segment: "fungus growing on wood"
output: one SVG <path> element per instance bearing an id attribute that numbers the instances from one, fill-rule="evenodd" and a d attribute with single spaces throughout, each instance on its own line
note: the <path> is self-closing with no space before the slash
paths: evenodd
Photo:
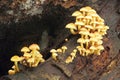
<path id="1" fill-rule="evenodd" d="M 57 60 L 57 55 L 58 57 L 57 51 L 55 49 L 51 49 L 50 51 L 52 54 L 52 58 L 55 60 Z"/>
<path id="2" fill-rule="evenodd" d="M 103 36 L 107 33 L 106 31 L 110 28 L 104 24 L 104 20 L 99 16 L 95 10 L 88 6 L 82 8 L 78 11 L 73 12 L 72 16 L 75 17 L 76 17 L 75 23 L 73 23 L 71 24 L 74 25 L 74 30 L 73 30 L 73 26 L 70 25 L 71 23 L 67 23 L 69 24 L 67 25 L 66 26 L 67 29 L 69 26 L 70 31 L 72 30 L 75 31 L 70 33 L 74 34 L 72 33 L 77 34 L 78 34 L 82 37 L 78 38 L 77 43 L 80 45 L 76 47 L 80 53 L 80 55 L 85 56 L 92 55 L 90 54 L 95 54 L 100 55 L 101 50 L 104 50 L 104 47 L 102 46 L 103 40 L 102 42 Z M 72 57 L 67 58 L 69 59 Z"/>
<path id="3" fill-rule="evenodd" d="M 26 47 L 23 47 L 21 50 L 21 52 L 24 52 L 23 56 L 20 57 L 16 55 L 12 57 L 11 56 L 11 61 L 15 63 L 14 64 L 12 68 L 14 70 L 9 70 L 8 73 L 11 74 L 15 74 L 15 73 L 20 71 L 18 66 L 18 62 L 19 62 L 23 65 L 29 67 L 37 67 L 39 63 L 45 62 L 45 61 L 42 54 L 37 50 L 40 50 L 40 48 L 37 44 L 33 44 L 28 47 L 30 48 Z"/>
<path id="4" fill-rule="evenodd" d="M 14 62 L 15 68 L 17 73 L 18 72 L 20 71 L 18 66 L 18 62 L 23 60 L 24 59 L 16 55 L 15 54 L 12 58 L 11 56 L 11 61 Z"/>
<path id="5" fill-rule="evenodd" d="M 17 72 L 14 70 L 9 70 L 8 73 L 9 75 L 13 75 Z"/>
<path id="6" fill-rule="evenodd" d="M 21 50 L 21 52 L 25 53 L 30 52 L 30 49 L 27 47 L 23 47 Z"/>

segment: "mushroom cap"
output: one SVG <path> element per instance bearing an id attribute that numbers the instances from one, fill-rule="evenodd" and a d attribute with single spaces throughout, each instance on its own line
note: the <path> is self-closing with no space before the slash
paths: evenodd
<path id="1" fill-rule="evenodd" d="M 73 52 L 69 54 L 73 57 L 76 57 L 76 53 L 74 52 Z"/>
<path id="2" fill-rule="evenodd" d="M 101 45 L 97 46 L 96 48 L 100 50 L 104 50 L 104 47 Z"/>
<path id="3" fill-rule="evenodd" d="M 29 58 L 32 56 L 30 53 L 26 53 L 22 56 Z"/>
<path id="4" fill-rule="evenodd" d="M 85 39 L 81 38 L 80 37 L 77 41 L 77 43 L 85 43 Z"/>
<path id="5" fill-rule="evenodd" d="M 29 63 L 34 63 L 35 62 L 34 58 L 31 58 L 26 61 Z"/>
<path id="6" fill-rule="evenodd" d="M 22 57 L 20 57 L 16 55 L 13 56 L 13 58 L 12 56 L 10 60 L 14 62 L 22 61 L 24 58 Z"/>
<path id="7" fill-rule="evenodd" d="M 14 75 L 16 73 L 15 70 L 9 70 L 8 73 L 10 75 Z"/>
<path id="8" fill-rule="evenodd" d="M 79 50 L 80 50 L 84 49 L 80 46 L 75 47 Z"/>
<path id="9" fill-rule="evenodd" d="M 61 48 L 66 50 L 68 48 L 66 46 L 62 46 Z"/>
<path id="10" fill-rule="evenodd" d="M 68 63 L 72 62 L 72 57 L 70 56 L 69 55 L 65 61 L 65 63 Z"/>
<path id="11" fill-rule="evenodd" d="M 90 38 L 90 41 L 93 42 L 97 42 L 99 40 L 97 39 L 93 37 L 94 38 Z"/>
<path id="12" fill-rule="evenodd" d="M 85 16 L 85 19 L 90 19 L 91 21 L 92 17 L 90 16 Z"/>
<path id="13" fill-rule="evenodd" d="M 99 25 L 101 26 L 97 26 L 94 28 L 99 29 L 103 29 L 103 26 Z"/>
<path id="14" fill-rule="evenodd" d="M 98 49 L 94 46 L 91 46 L 90 48 L 91 50 L 95 50 Z"/>
<path id="15" fill-rule="evenodd" d="M 85 17 L 82 15 L 78 15 L 80 16 L 76 16 L 77 21 L 79 19 L 81 19 Z"/>
<path id="16" fill-rule="evenodd" d="M 98 40 L 96 43 L 100 45 L 104 42 L 102 40 Z"/>
<path id="17" fill-rule="evenodd" d="M 38 50 L 35 54 L 36 57 L 42 58 L 43 56 Z"/>
<path id="18" fill-rule="evenodd" d="M 58 54 L 59 53 L 62 53 L 62 49 L 57 49 Z"/>
<path id="19" fill-rule="evenodd" d="M 55 53 L 58 52 L 54 49 L 51 49 L 50 51 L 51 53 Z"/>
<path id="20" fill-rule="evenodd" d="M 76 25 L 74 23 L 70 23 L 66 25 L 66 28 L 73 29 L 77 30 Z"/>
<path id="21" fill-rule="evenodd" d="M 84 27 L 79 29 L 81 30 L 79 31 L 89 31 Z"/>
<path id="22" fill-rule="evenodd" d="M 93 29 L 94 28 L 90 25 L 85 25 L 85 27 L 89 29 Z"/>
<path id="23" fill-rule="evenodd" d="M 84 7 L 79 10 L 83 12 L 88 12 L 90 10 L 88 9 L 92 9 L 91 8 L 87 6 L 88 7 Z"/>
<path id="24" fill-rule="evenodd" d="M 29 52 L 31 50 L 27 47 L 23 47 L 21 50 L 21 52 Z"/>
<path id="25" fill-rule="evenodd" d="M 79 34 L 88 35 L 91 33 L 87 30 L 84 31 L 80 31 Z"/>
<path id="26" fill-rule="evenodd" d="M 80 26 L 85 25 L 83 22 L 79 21 L 75 22 L 75 25 L 79 25 Z"/>
<path id="27" fill-rule="evenodd" d="M 74 11 L 76 12 L 73 12 L 72 16 L 76 16 L 75 17 L 83 14 L 79 11 Z"/>
<path id="28" fill-rule="evenodd" d="M 91 40 L 89 39 L 85 39 L 85 42 L 89 42 Z"/>
<path id="29" fill-rule="evenodd" d="M 77 51 L 78 50 L 74 49 L 73 52 L 76 53 Z"/>
<path id="30" fill-rule="evenodd" d="M 40 50 L 40 48 L 37 44 L 33 44 L 29 46 L 29 49 L 34 50 Z"/>

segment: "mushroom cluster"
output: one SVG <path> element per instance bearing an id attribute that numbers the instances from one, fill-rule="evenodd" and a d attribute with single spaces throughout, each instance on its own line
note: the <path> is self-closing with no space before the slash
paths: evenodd
<path id="1" fill-rule="evenodd" d="M 26 47 L 26 46 L 21 49 L 21 52 L 23 52 L 23 56 L 20 57 L 16 55 L 12 57 L 11 56 L 11 61 L 15 63 L 14 64 L 12 68 L 14 70 L 10 70 L 9 69 L 8 74 L 12 75 L 15 74 L 15 73 L 20 71 L 18 66 L 18 62 L 19 62 L 23 65 L 27 66 L 28 67 L 37 67 L 40 62 L 45 62 L 45 60 L 43 58 L 42 54 L 39 52 L 40 48 L 37 44 L 33 44 L 28 47 Z"/>
<path id="2" fill-rule="evenodd" d="M 100 55 L 100 51 L 104 49 L 103 45 L 102 47 L 103 40 L 102 42 L 103 37 L 106 33 L 106 31 L 110 28 L 104 24 L 104 20 L 97 14 L 95 10 L 88 6 L 86 7 L 84 7 L 79 10 L 80 11 L 76 11 L 71 15 L 74 17 L 76 17 L 76 19 L 75 23 L 70 23 L 66 25 L 66 28 L 70 29 L 70 31 L 72 34 L 76 34 L 80 35 L 80 37 L 77 41 L 78 44 L 79 42 L 79 46 L 76 47 L 78 50 L 80 54 L 80 55 L 85 56 L 92 55 L 90 54 L 95 54 Z"/>
<path id="3" fill-rule="evenodd" d="M 59 59 L 57 58 L 59 54 L 61 54 L 66 53 L 64 52 L 68 49 L 67 48 L 66 46 L 61 46 L 63 47 L 56 49 L 58 50 L 54 49 L 52 49 L 51 48 L 50 53 L 52 53 L 52 57 L 55 61 Z"/>

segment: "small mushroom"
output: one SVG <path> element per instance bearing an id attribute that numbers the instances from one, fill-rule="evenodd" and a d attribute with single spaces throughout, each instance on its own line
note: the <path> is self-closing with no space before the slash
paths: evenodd
<path id="1" fill-rule="evenodd" d="M 30 49 L 27 47 L 23 47 L 21 50 L 21 52 L 28 53 L 26 52 L 30 52 Z"/>
<path id="2" fill-rule="evenodd" d="M 80 43 L 81 47 L 84 48 L 83 43 L 84 45 L 85 41 L 83 38 L 79 38 L 77 41 L 77 43 Z"/>
<path id="3" fill-rule="evenodd" d="M 31 66 L 35 63 L 35 59 L 33 58 L 31 58 L 26 61 L 30 64 L 27 66 L 32 67 L 34 66 Z"/>
<path id="4" fill-rule="evenodd" d="M 97 48 L 95 46 L 91 46 L 90 49 L 90 50 L 93 55 L 94 52 Z"/>
<path id="5" fill-rule="evenodd" d="M 66 60 L 65 59 L 65 63 L 69 64 L 70 63 L 73 61 L 71 56 L 68 56 Z"/>
<path id="6" fill-rule="evenodd" d="M 26 60 L 30 58 L 31 57 L 33 56 L 29 53 L 24 53 L 24 55 L 23 55 Z"/>
<path id="7" fill-rule="evenodd" d="M 8 73 L 10 75 L 14 75 L 16 73 L 15 70 L 9 70 Z"/>
<path id="8" fill-rule="evenodd" d="M 62 53 L 62 49 L 58 49 L 56 50 L 58 53 Z"/>
<path id="9" fill-rule="evenodd" d="M 54 49 L 50 50 L 50 51 L 52 54 L 52 58 L 55 60 L 57 60 L 57 55 L 58 57 L 57 51 Z"/>
<path id="10" fill-rule="evenodd" d="M 35 53 L 39 52 L 37 51 L 41 49 L 40 48 L 37 44 L 33 44 L 29 46 L 29 49 L 32 50 L 30 54 L 31 54 L 34 59 L 35 57 L 36 54 Z"/>
<path id="11" fill-rule="evenodd" d="M 66 28 L 70 29 L 70 31 L 72 34 L 76 34 L 78 33 L 74 30 L 77 30 L 76 25 L 74 23 L 70 23 L 66 25 Z"/>
<path id="12" fill-rule="evenodd" d="M 16 72 L 19 72 L 20 71 L 18 66 L 18 62 L 23 60 L 24 59 L 16 55 L 12 57 L 11 56 L 11 61 L 14 62 L 15 68 L 16 68 Z"/>
<path id="13" fill-rule="evenodd" d="M 62 49 L 62 53 L 66 53 L 64 52 L 68 49 L 67 48 L 66 46 L 62 46 L 61 49 Z"/>
<path id="14" fill-rule="evenodd" d="M 75 17 L 83 14 L 79 11 L 75 11 L 72 15 L 72 16 L 76 16 Z"/>

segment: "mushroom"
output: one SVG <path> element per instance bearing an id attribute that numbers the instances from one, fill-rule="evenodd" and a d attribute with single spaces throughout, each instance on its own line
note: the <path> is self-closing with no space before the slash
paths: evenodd
<path id="1" fill-rule="evenodd" d="M 58 49 L 56 50 L 58 53 L 62 53 L 62 49 Z"/>
<path id="2" fill-rule="evenodd" d="M 75 11 L 72 15 L 72 16 L 76 16 L 75 17 L 83 14 L 79 11 Z"/>
<path id="3" fill-rule="evenodd" d="M 11 56 L 11 61 L 14 62 L 15 68 L 16 68 L 16 72 L 19 72 L 20 71 L 18 66 L 18 62 L 23 60 L 24 59 L 16 55 L 15 54 L 12 58 Z"/>
<path id="4" fill-rule="evenodd" d="M 31 57 L 33 56 L 29 53 L 24 53 L 24 55 L 23 55 L 26 60 L 30 58 Z"/>
<path id="5" fill-rule="evenodd" d="M 76 22 L 81 22 L 83 20 L 84 16 L 82 15 L 78 15 L 80 16 L 76 16 Z"/>
<path id="6" fill-rule="evenodd" d="M 94 46 L 94 43 L 98 41 L 99 40 L 94 37 L 93 37 L 91 38 L 90 39 L 91 45 Z"/>
<path id="7" fill-rule="evenodd" d="M 73 34 L 77 34 L 78 33 L 74 31 L 77 30 L 76 25 L 74 23 L 70 23 L 66 25 L 66 28 L 69 28 L 71 33 Z"/>
<path id="8" fill-rule="evenodd" d="M 37 44 L 33 44 L 29 46 L 29 49 L 32 50 L 40 50 L 40 48 Z"/>
<path id="9" fill-rule="evenodd" d="M 72 58 L 76 57 L 76 54 L 77 50 L 75 48 L 71 54 L 69 54 L 73 57 Z"/>
<path id="10" fill-rule="evenodd" d="M 67 62 L 67 64 L 71 62 L 72 62 L 72 57 L 70 56 L 69 55 L 65 61 L 66 64 Z"/>
<path id="11" fill-rule="evenodd" d="M 86 49 L 85 52 L 86 53 L 85 56 L 87 56 L 91 54 L 91 51 L 88 49 Z"/>
<path id="12" fill-rule="evenodd" d="M 84 24 L 83 22 L 78 21 L 74 23 L 76 24 L 74 25 L 78 25 L 76 26 L 78 30 L 79 31 Z"/>
<path id="13" fill-rule="evenodd" d="M 55 49 L 51 49 L 50 51 L 52 54 L 52 58 L 55 60 L 57 60 L 57 55 L 58 57 L 57 51 Z"/>
<path id="14" fill-rule="evenodd" d="M 97 46 L 97 50 L 95 51 L 97 55 L 100 55 L 100 51 L 105 49 L 104 48 L 102 45 L 98 45 L 100 46 Z"/>
<path id="15" fill-rule="evenodd" d="M 35 63 L 35 59 L 33 58 L 31 58 L 26 61 L 30 64 L 27 66 L 32 67 L 34 66 L 31 66 Z"/>
<path id="16" fill-rule="evenodd" d="M 86 46 L 85 44 L 86 48 L 87 50 L 89 46 L 88 42 L 89 44 L 90 40 L 90 39 L 85 39 Z"/>
<path id="17" fill-rule="evenodd" d="M 85 41 L 83 38 L 79 38 L 77 41 L 77 43 L 80 43 L 81 47 L 84 48 L 83 43 L 84 45 Z"/>
<path id="18" fill-rule="evenodd" d="M 27 47 L 23 47 L 21 50 L 21 52 L 28 53 L 26 52 L 30 52 L 30 49 Z"/>
<path id="19" fill-rule="evenodd" d="M 67 48 L 66 46 L 62 46 L 61 49 L 62 49 L 62 53 L 66 53 L 64 52 L 68 49 Z"/>
<path id="20" fill-rule="evenodd" d="M 92 29 L 94 28 L 90 25 L 86 25 L 84 26 L 88 29 L 89 33 L 91 29 Z"/>
<path id="21" fill-rule="evenodd" d="M 40 47 L 36 44 L 33 44 L 29 46 L 29 49 L 32 50 L 31 53 L 32 57 L 35 58 L 35 54 L 39 49 L 40 51 Z"/>
<path id="22" fill-rule="evenodd" d="M 80 13 L 81 11 L 84 17 L 86 15 L 86 11 L 87 13 L 90 8 L 86 7 L 84 7 L 80 9 Z"/>
<path id="23" fill-rule="evenodd" d="M 91 46 L 90 49 L 91 53 L 95 53 L 94 52 L 97 48 L 95 46 Z"/>
<path id="24" fill-rule="evenodd" d="M 85 22 L 87 26 L 89 24 L 92 19 L 92 17 L 90 16 L 85 16 L 86 22 Z"/>
<path id="25" fill-rule="evenodd" d="M 14 75 L 16 73 L 15 70 L 9 70 L 8 73 L 10 75 Z"/>
<path id="26" fill-rule="evenodd" d="M 79 46 L 76 47 L 80 53 L 81 55 L 82 53 L 83 47 Z"/>

